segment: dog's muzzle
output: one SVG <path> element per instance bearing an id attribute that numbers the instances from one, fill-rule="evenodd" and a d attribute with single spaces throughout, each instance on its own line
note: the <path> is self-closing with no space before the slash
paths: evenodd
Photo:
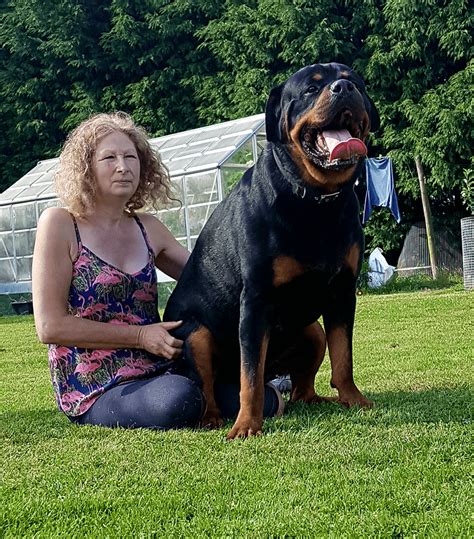
<path id="1" fill-rule="evenodd" d="M 355 165 L 360 157 L 367 155 L 367 149 L 363 139 L 369 130 L 368 117 L 364 107 L 362 97 L 354 84 L 347 80 L 341 79 L 332 83 L 329 90 L 328 122 L 318 122 L 318 125 L 307 125 L 302 128 L 300 134 L 300 143 L 305 153 L 316 166 L 328 170 L 341 170 Z"/>

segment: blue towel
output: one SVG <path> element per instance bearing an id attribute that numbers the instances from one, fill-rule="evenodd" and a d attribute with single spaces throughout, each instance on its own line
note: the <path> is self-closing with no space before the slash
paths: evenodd
<path id="1" fill-rule="evenodd" d="M 383 158 L 369 158 L 365 160 L 367 190 L 365 200 L 363 219 L 363 225 L 367 222 L 374 206 L 389 207 L 398 224 L 401 220 L 394 184 L 394 177 L 391 159 L 387 157 Z"/>

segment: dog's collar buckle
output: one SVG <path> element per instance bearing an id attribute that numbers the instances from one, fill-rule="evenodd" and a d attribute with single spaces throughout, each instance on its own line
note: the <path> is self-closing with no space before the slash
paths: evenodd
<path id="1" fill-rule="evenodd" d="M 317 202 L 319 203 L 323 203 L 330 202 L 337 199 L 341 193 L 341 191 L 337 191 L 337 192 L 329 194 L 325 194 L 321 195 L 318 197 L 314 197 Z"/>
<path id="2" fill-rule="evenodd" d="M 319 204 L 330 202 L 337 199 L 341 193 L 341 191 L 337 191 L 337 192 L 329 194 L 323 194 L 316 196 L 311 197 Z M 295 194 L 302 199 L 306 196 L 307 192 L 306 187 L 301 185 L 298 185 L 295 190 Z"/>
<path id="3" fill-rule="evenodd" d="M 297 185 L 295 192 L 296 195 L 301 198 L 305 198 L 306 194 L 306 187 L 299 185 Z"/>

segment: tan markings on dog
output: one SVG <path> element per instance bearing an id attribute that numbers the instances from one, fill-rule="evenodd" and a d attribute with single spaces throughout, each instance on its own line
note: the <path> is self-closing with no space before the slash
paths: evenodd
<path id="1" fill-rule="evenodd" d="M 336 388 L 339 394 L 338 402 L 348 407 L 357 405 L 361 407 L 369 408 L 373 406 L 373 402 L 369 400 L 362 394 L 354 383 L 353 374 L 352 347 L 352 342 L 345 327 L 341 326 L 330 329 L 327 333 L 327 339 L 332 372 L 331 379 L 331 386 Z"/>
<path id="2" fill-rule="evenodd" d="M 316 394 L 314 386 L 315 377 L 324 358 L 326 349 L 326 336 L 318 321 L 304 328 L 303 334 L 299 339 L 294 351 L 295 356 L 291 363 L 290 371 L 293 388 L 292 387 L 291 402 L 302 401 L 308 403 L 317 403 L 322 402 L 326 399 Z"/>
<path id="3" fill-rule="evenodd" d="M 263 337 L 260 348 L 258 364 L 255 372 L 252 377 L 245 367 L 246 364 L 245 357 L 241 357 L 240 396 L 240 409 L 236 420 L 226 439 L 242 438 L 262 434 L 264 397 L 264 374 L 265 362 L 268 348 L 269 338 L 268 333 Z"/>
<path id="4" fill-rule="evenodd" d="M 279 256 L 273 260 L 273 285 L 276 287 L 286 284 L 292 281 L 297 277 L 301 275 L 305 272 L 305 268 L 303 265 L 293 258 L 288 256 Z"/>
<path id="5" fill-rule="evenodd" d="M 323 76 L 321 73 L 315 73 L 312 78 L 313 80 L 318 81 L 322 80 Z"/>
<path id="6" fill-rule="evenodd" d="M 339 390 L 341 386 L 353 383 L 352 376 L 352 351 L 351 342 L 349 339 L 346 328 L 341 326 L 332 328 L 327 333 L 327 341 L 332 370 L 331 384 Z"/>
<path id="7" fill-rule="evenodd" d="M 354 275 L 356 276 L 359 263 L 360 249 L 359 245 L 356 243 L 351 246 L 346 254 L 345 259 L 345 263 L 351 270 Z"/>
<path id="8" fill-rule="evenodd" d="M 341 71 L 339 75 L 341 79 L 342 78 L 348 78 L 350 75 L 348 71 Z"/>
<path id="9" fill-rule="evenodd" d="M 189 336 L 188 340 L 192 353 L 196 368 L 202 380 L 203 385 L 202 389 L 207 403 L 207 409 L 204 416 L 201 421 L 202 426 L 215 427 L 222 426 L 223 422 L 221 418 L 220 411 L 216 403 L 214 393 L 214 379 L 212 359 L 216 351 L 216 346 L 214 338 L 211 332 L 205 326 L 201 326 Z"/>

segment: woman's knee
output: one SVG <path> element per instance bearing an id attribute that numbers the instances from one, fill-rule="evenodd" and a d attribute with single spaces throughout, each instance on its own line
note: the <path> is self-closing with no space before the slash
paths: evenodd
<path id="1" fill-rule="evenodd" d="M 148 396 L 151 401 L 151 408 L 155 411 L 157 428 L 172 428 L 193 427 L 197 425 L 203 414 L 205 406 L 203 394 L 197 385 L 191 380 L 183 376 L 171 374 L 161 376 L 153 388 L 148 392 Z"/>

